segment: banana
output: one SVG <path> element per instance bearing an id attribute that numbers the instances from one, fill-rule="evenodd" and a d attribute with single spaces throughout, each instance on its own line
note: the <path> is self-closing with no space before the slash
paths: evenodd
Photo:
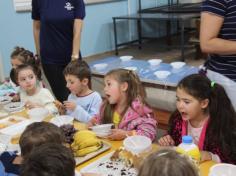
<path id="1" fill-rule="evenodd" d="M 92 146 L 88 147 L 78 150 L 75 152 L 75 156 L 80 157 L 84 156 L 95 151 L 96 151 L 102 147 L 102 146 L 99 142 L 99 145 Z"/>
<path id="2" fill-rule="evenodd" d="M 80 144 L 82 142 L 86 139 L 92 137 L 96 137 L 96 134 L 94 132 L 87 130 L 84 130 L 76 132 L 74 136 L 74 140 L 76 144 Z"/>
<path id="3" fill-rule="evenodd" d="M 79 146 L 79 149 L 81 149 L 92 146 L 96 145 L 102 142 L 100 141 L 102 140 L 100 140 L 96 138 L 88 138 L 82 142 Z"/>

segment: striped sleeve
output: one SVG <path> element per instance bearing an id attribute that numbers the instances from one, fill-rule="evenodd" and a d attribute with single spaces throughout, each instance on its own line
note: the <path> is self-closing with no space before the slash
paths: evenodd
<path id="1" fill-rule="evenodd" d="M 219 16 L 225 17 L 227 8 L 227 1 L 225 0 L 205 0 L 204 2 L 203 0 L 202 7 L 202 12 L 209 12 L 215 14 Z"/>

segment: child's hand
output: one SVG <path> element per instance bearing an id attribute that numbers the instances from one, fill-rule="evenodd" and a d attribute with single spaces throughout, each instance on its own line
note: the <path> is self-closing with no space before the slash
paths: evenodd
<path id="1" fill-rule="evenodd" d="M 69 101 L 64 101 L 63 103 L 66 109 L 69 110 L 74 111 L 76 107 L 76 103 Z"/>
<path id="2" fill-rule="evenodd" d="M 175 144 L 175 143 L 171 136 L 169 135 L 165 135 L 167 136 L 161 137 L 158 141 L 159 145 L 162 146 L 174 146 Z"/>
<path id="3" fill-rule="evenodd" d="M 66 112 L 66 108 L 65 107 L 60 101 L 56 100 L 55 99 L 54 103 L 57 108 L 60 115 L 64 115 Z"/>
<path id="4" fill-rule="evenodd" d="M 91 119 L 87 124 L 87 128 L 89 128 L 97 124 L 97 121 L 95 117 Z"/>
<path id="5" fill-rule="evenodd" d="M 212 160 L 212 158 L 211 154 L 207 151 L 200 151 L 201 155 L 201 161 L 200 162 Z"/>
<path id="6" fill-rule="evenodd" d="M 30 109 L 38 107 L 42 107 L 42 106 L 36 103 L 30 102 L 32 101 L 28 101 L 25 103 L 25 107 L 29 109 Z"/>
<path id="7" fill-rule="evenodd" d="M 128 135 L 128 131 L 120 129 L 112 129 L 112 134 L 111 134 L 106 137 L 111 140 L 123 140 Z"/>

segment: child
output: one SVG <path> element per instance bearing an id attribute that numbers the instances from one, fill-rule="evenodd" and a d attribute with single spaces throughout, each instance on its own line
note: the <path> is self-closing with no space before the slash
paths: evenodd
<path id="1" fill-rule="evenodd" d="M 14 152 L 5 152 L 0 155 L 0 175 L 19 175 L 19 170 L 21 165 L 24 158 L 26 158 L 35 147 L 40 146 L 45 143 L 52 143 L 55 145 L 61 145 L 65 143 L 65 138 L 62 132 L 59 127 L 58 127 L 53 124 L 45 122 L 36 122 L 31 124 L 24 130 L 24 131 L 21 136 L 20 139 L 19 143 L 21 151 L 21 156 L 19 156 Z"/>
<path id="2" fill-rule="evenodd" d="M 176 145 L 180 144 L 182 136 L 187 135 L 192 135 L 194 142 L 199 148 L 201 152 L 201 161 L 212 160 L 216 162 L 223 162 L 236 164 L 236 114 L 231 103 L 222 86 L 216 83 L 212 82 L 205 76 L 197 74 L 193 74 L 188 76 L 179 82 L 176 93 L 177 99 L 176 103 L 178 111 L 173 114 L 169 122 L 170 128 L 167 135 L 163 137 L 159 140 L 159 144 L 163 146 Z"/>
<path id="3" fill-rule="evenodd" d="M 77 60 L 69 63 L 64 70 L 64 75 L 67 83 L 67 87 L 70 91 L 71 92 L 68 98 L 68 100 L 63 102 L 64 107 L 67 111 L 66 113 L 71 116 L 75 117 L 76 120 L 86 123 L 96 114 L 98 113 L 100 105 L 101 105 L 102 101 L 101 97 L 99 93 L 91 90 L 91 73 L 90 69 L 88 65 L 85 61 L 81 60 Z"/>
<path id="4" fill-rule="evenodd" d="M 166 150 L 159 150 L 159 151 L 148 156 L 144 161 L 140 169 L 139 170 L 138 176 L 157 176 L 155 175 L 162 176 L 199 176 L 198 172 L 196 168 L 190 160 L 186 157 L 177 153 L 177 152 L 173 150 L 169 150 L 165 149 Z"/>
<path id="5" fill-rule="evenodd" d="M 22 102 L 24 102 L 26 107 L 30 109 L 32 108 L 39 107 L 44 107 L 49 110 L 50 114 L 57 114 L 58 111 L 56 107 L 53 102 L 54 102 L 54 98 L 48 89 L 44 88 L 43 88 L 39 85 L 39 81 L 37 76 L 36 75 L 41 71 L 36 67 L 34 67 L 30 65 L 20 65 L 16 70 L 16 76 L 18 85 L 19 83 L 20 89 L 20 98 Z"/>
<path id="6" fill-rule="evenodd" d="M 110 123 L 114 123 L 115 127 L 116 128 L 112 130 L 112 134 L 108 136 L 109 139 L 114 140 L 122 140 L 127 136 L 136 134 L 140 135 L 144 135 L 148 137 L 152 140 L 154 140 L 156 135 L 157 122 L 154 118 L 154 112 L 149 108 L 145 102 L 145 91 L 143 88 L 138 76 L 132 71 L 124 69 L 116 69 L 107 73 L 104 78 L 105 84 L 104 92 L 105 92 L 106 99 L 103 105 L 101 106 L 100 113 L 96 116 L 90 121 L 89 126 L 93 125 L 97 123 L 99 124 Z"/>
<path id="7" fill-rule="evenodd" d="M 3 83 L 5 84 L 1 85 L 0 90 L 2 90 L 2 92 L 8 93 L 12 95 L 15 95 L 13 100 L 18 102 L 19 98 L 18 94 L 19 90 L 19 86 L 17 84 L 15 76 L 15 69 L 20 65 L 24 64 L 28 65 L 29 64 L 33 66 L 39 65 L 40 64 L 40 60 L 36 58 L 32 52 L 21 47 L 17 47 L 19 46 L 15 47 L 11 54 L 11 62 L 12 68 L 10 72 L 10 80 Z M 41 75 L 37 75 L 40 81 L 41 78 Z M 40 83 L 42 84 L 41 81 Z"/>
<path id="8" fill-rule="evenodd" d="M 52 143 L 46 143 L 42 145 L 33 149 L 30 155 L 24 160 L 22 165 L 21 167 L 21 171 L 20 176 L 32 176 L 37 175 L 44 176 L 48 175 L 53 176 L 74 176 L 75 174 L 75 162 L 72 151 L 68 148 L 62 145 L 56 145 Z"/>

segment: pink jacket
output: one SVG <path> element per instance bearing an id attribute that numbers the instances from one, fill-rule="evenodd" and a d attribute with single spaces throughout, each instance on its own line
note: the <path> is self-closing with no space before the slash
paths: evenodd
<path id="1" fill-rule="evenodd" d="M 155 139 L 156 135 L 157 125 L 157 121 L 155 120 L 153 110 L 148 107 L 144 105 L 137 99 L 132 102 L 132 108 L 130 107 L 128 108 L 119 125 L 119 129 L 127 130 L 128 131 L 135 130 L 137 135 L 143 135 L 149 137 L 152 141 Z M 100 110 L 100 114 L 99 114 L 95 117 L 97 121 L 98 124 L 101 124 L 103 111 L 104 110 L 104 106 L 102 105 Z"/>

